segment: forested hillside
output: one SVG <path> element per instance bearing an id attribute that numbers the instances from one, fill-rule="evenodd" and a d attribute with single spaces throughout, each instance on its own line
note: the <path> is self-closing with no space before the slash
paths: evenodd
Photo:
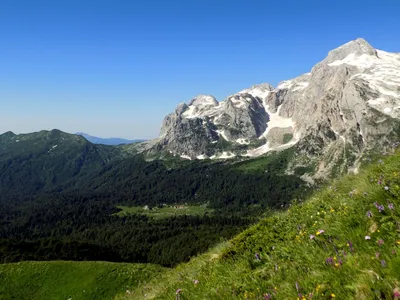
<path id="1" fill-rule="evenodd" d="M 101 260 L 123 262 L 147 262 L 172 266 L 206 250 L 222 240 L 230 238 L 258 220 L 260 216 L 270 210 L 285 208 L 293 198 L 303 199 L 307 193 L 307 185 L 299 178 L 300 174 L 286 175 L 285 170 L 294 152 L 290 150 L 272 154 L 266 157 L 245 161 L 183 161 L 178 159 L 146 161 L 142 155 L 128 155 L 119 148 L 94 145 L 77 136 L 65 134 L 59 131 L 53 131 L 27 135 L 16 135 L 9 133 L 1 136 L 2 160 L 0 207 L 0 262 L 13 262 L 27 260 Z M 165 215 L 155 219 L 150 214 L 140 213 L 139 208 L 158 209 L 179 206 L 206 207 L 205 214 L 188 214 Z M 134 208 L 134 214 L 118 214 L 120 205 Z"/>
<path id="2" fill-rule="evenodd" d="M 0 135 L 0 189 L 2 196 L 22 197 L 26 195 L 38 194 L 44 191 L 59 190 L 62 185 L 75 180 L 80 177 L 102 168 L 109 163 L 123 158 L 125 154 L 120 148 L 101 145 L 95 145 L 80 136 L 65 133 L 58 130 L 52 130 L 33 133 L 16 135 L 10 132 Z"/>

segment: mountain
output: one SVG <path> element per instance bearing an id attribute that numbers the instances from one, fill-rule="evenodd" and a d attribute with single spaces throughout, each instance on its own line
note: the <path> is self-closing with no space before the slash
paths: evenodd
<path id="1" fill-rule="evenodd" d="M 391 147 L 393 142 L 397 142 L 399 134 L 400 102 L 400 54 L 387 52 L 375 49 L 363 39 L 357 39 L 329 52 L 327 57 L 312 68 L 310 72 L 293 79 L 284 81 L 274 88 L 268 84 L 257 85 L 234 94 L 219 103 L 212 95 L 199 95 L 187 103 L 180 103 L 175 111 L 164 119 L 160 135 L 157 139 L 142 144 L 137 149 L 143 152 L 151 152 L 166 151 L 184 158 L 191 159 L 247 157 L 256 157 L 272 151 L 295 147 L 298 157 L 292 165 L 315 164 L 315 169 L 312 175 L 316 178 L 324 178 L 334 173 L 350 168 L 357 169 L 364 154 L 377 149 L 384 152 Z"/>
<path id="2" fill-rule="evenodd" d="M 93 136 L 90 135 L 82 132 L 78 132 L 80 133 L 76 133 L 76 135 L 79 135 L 84 137 L 85 139 L 94 144 L 111 145 L 117 145 L 134 143 L 146 141 L 142 139 L 131 140 L 120 138 L 101 138 Z"/>
<path id="3" fill-rule="evenodd" d="M 36 192 L 58 188 L 62 185 L 79 177 L 100 169 L 109 163 L 124 157 L 124 153 L 121 148 L 101 145 L 94 145 L 81 136 L 70 134 L 57 130 L 52 130 L 18 135 L 8 131 L 0 136 L 0 185 L 3 197 L 7 193 L 28 195 Z"/>

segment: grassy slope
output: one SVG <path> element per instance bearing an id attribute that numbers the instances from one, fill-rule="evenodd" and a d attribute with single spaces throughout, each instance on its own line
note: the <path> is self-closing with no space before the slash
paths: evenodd
<path id="1" fill-rule="evenodd" d="M 75 300 L 82 299 L 112 299 L 115 294 L 125 292 L 133 288 L 159 273 L 163 268 L 155 265 L 135 264 L 126 264 L 99 262 L 72 262 L 58 261 L 56 262 L 25 262 L 10 264 L 0 265 L 0 299 L 16 299 L 20 300 L 27 299 L 31 300 L 38 299 L 71 299 Z"/>
<path id="2" fill-rule="evenodd" d="M 269 299 L 265 294 L 271 294 L 270 299 L 297 299 L 300 293 L 302 299 L 319 299 L 392 299 L 394 294 L 400 286 L 400 155 L 396 154 L 369 167 L 356 176 L 347 176 L 321 191 L 316 193 L 303 203 L 293 205 L 288 211 L 276 213 L 245 231 L 230 242 L 173 269 L 164 273 L 162 278 L 153 280 L 144 286 L 138 287 L 131 296 L 120 295 L 119 299 L 175 299 L 177 289 L 182 289 L 179 299 Z M 374 201 L 384 205 L 385 210 L 381 212 L 374 206 Z M 389 203 L 394 203 L 394 211 L 388 208 Z M 260 261 L 255 258 L 256 252 L 261 256 Z M 319 229 L 326 231 L 322 234 L 316 234 Z M 332 263 L 325 263 L 328 258 L 332 258 Z M 372 212 L 372 217 L 367 216 L 368 211 Z M 382 175 L 382 184 L 377 184 Z M 310 235 L 315 235 L 315 239 L 310 239 Z M 367 234 L 372 239 L 366 240 Z M 383 244 L 379 245 L 381 239 Z"/>

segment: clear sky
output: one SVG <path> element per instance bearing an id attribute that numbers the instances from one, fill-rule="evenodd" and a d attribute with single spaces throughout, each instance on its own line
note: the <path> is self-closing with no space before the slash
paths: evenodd
<path id="1" fill-rule="evenodd" d="M 57 128 L 71 133 L 81 131 L 103 137 L 148 138 L 157 137 L 162 120 L 166 114 L 173 111 L 178 103 L 188 101 L 198 94 L 212 94 L 219 100 L 251 85 L 266 82 L 276 85 L 279 81 L 295 77 L 310 70 L 313 65 L 324 58 L 328 51 L 358 37 L 363 37 L 375 47 L 387 51 L 400 52 L 400 1 L 396 0 L 313 0 L 260 1 L 255 0 L 65 0 L 0 0 L 0 133 L 10 130 L 18 133 Z"/>

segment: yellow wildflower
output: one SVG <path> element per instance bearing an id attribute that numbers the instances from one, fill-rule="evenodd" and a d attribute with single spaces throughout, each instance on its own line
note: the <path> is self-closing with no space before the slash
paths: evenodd
<path id="1" fill-rule="evenodd" d="M 336 297 L 334 293 L 332 293 L 331 296 L 333 298 L 335 298 Z"/>

